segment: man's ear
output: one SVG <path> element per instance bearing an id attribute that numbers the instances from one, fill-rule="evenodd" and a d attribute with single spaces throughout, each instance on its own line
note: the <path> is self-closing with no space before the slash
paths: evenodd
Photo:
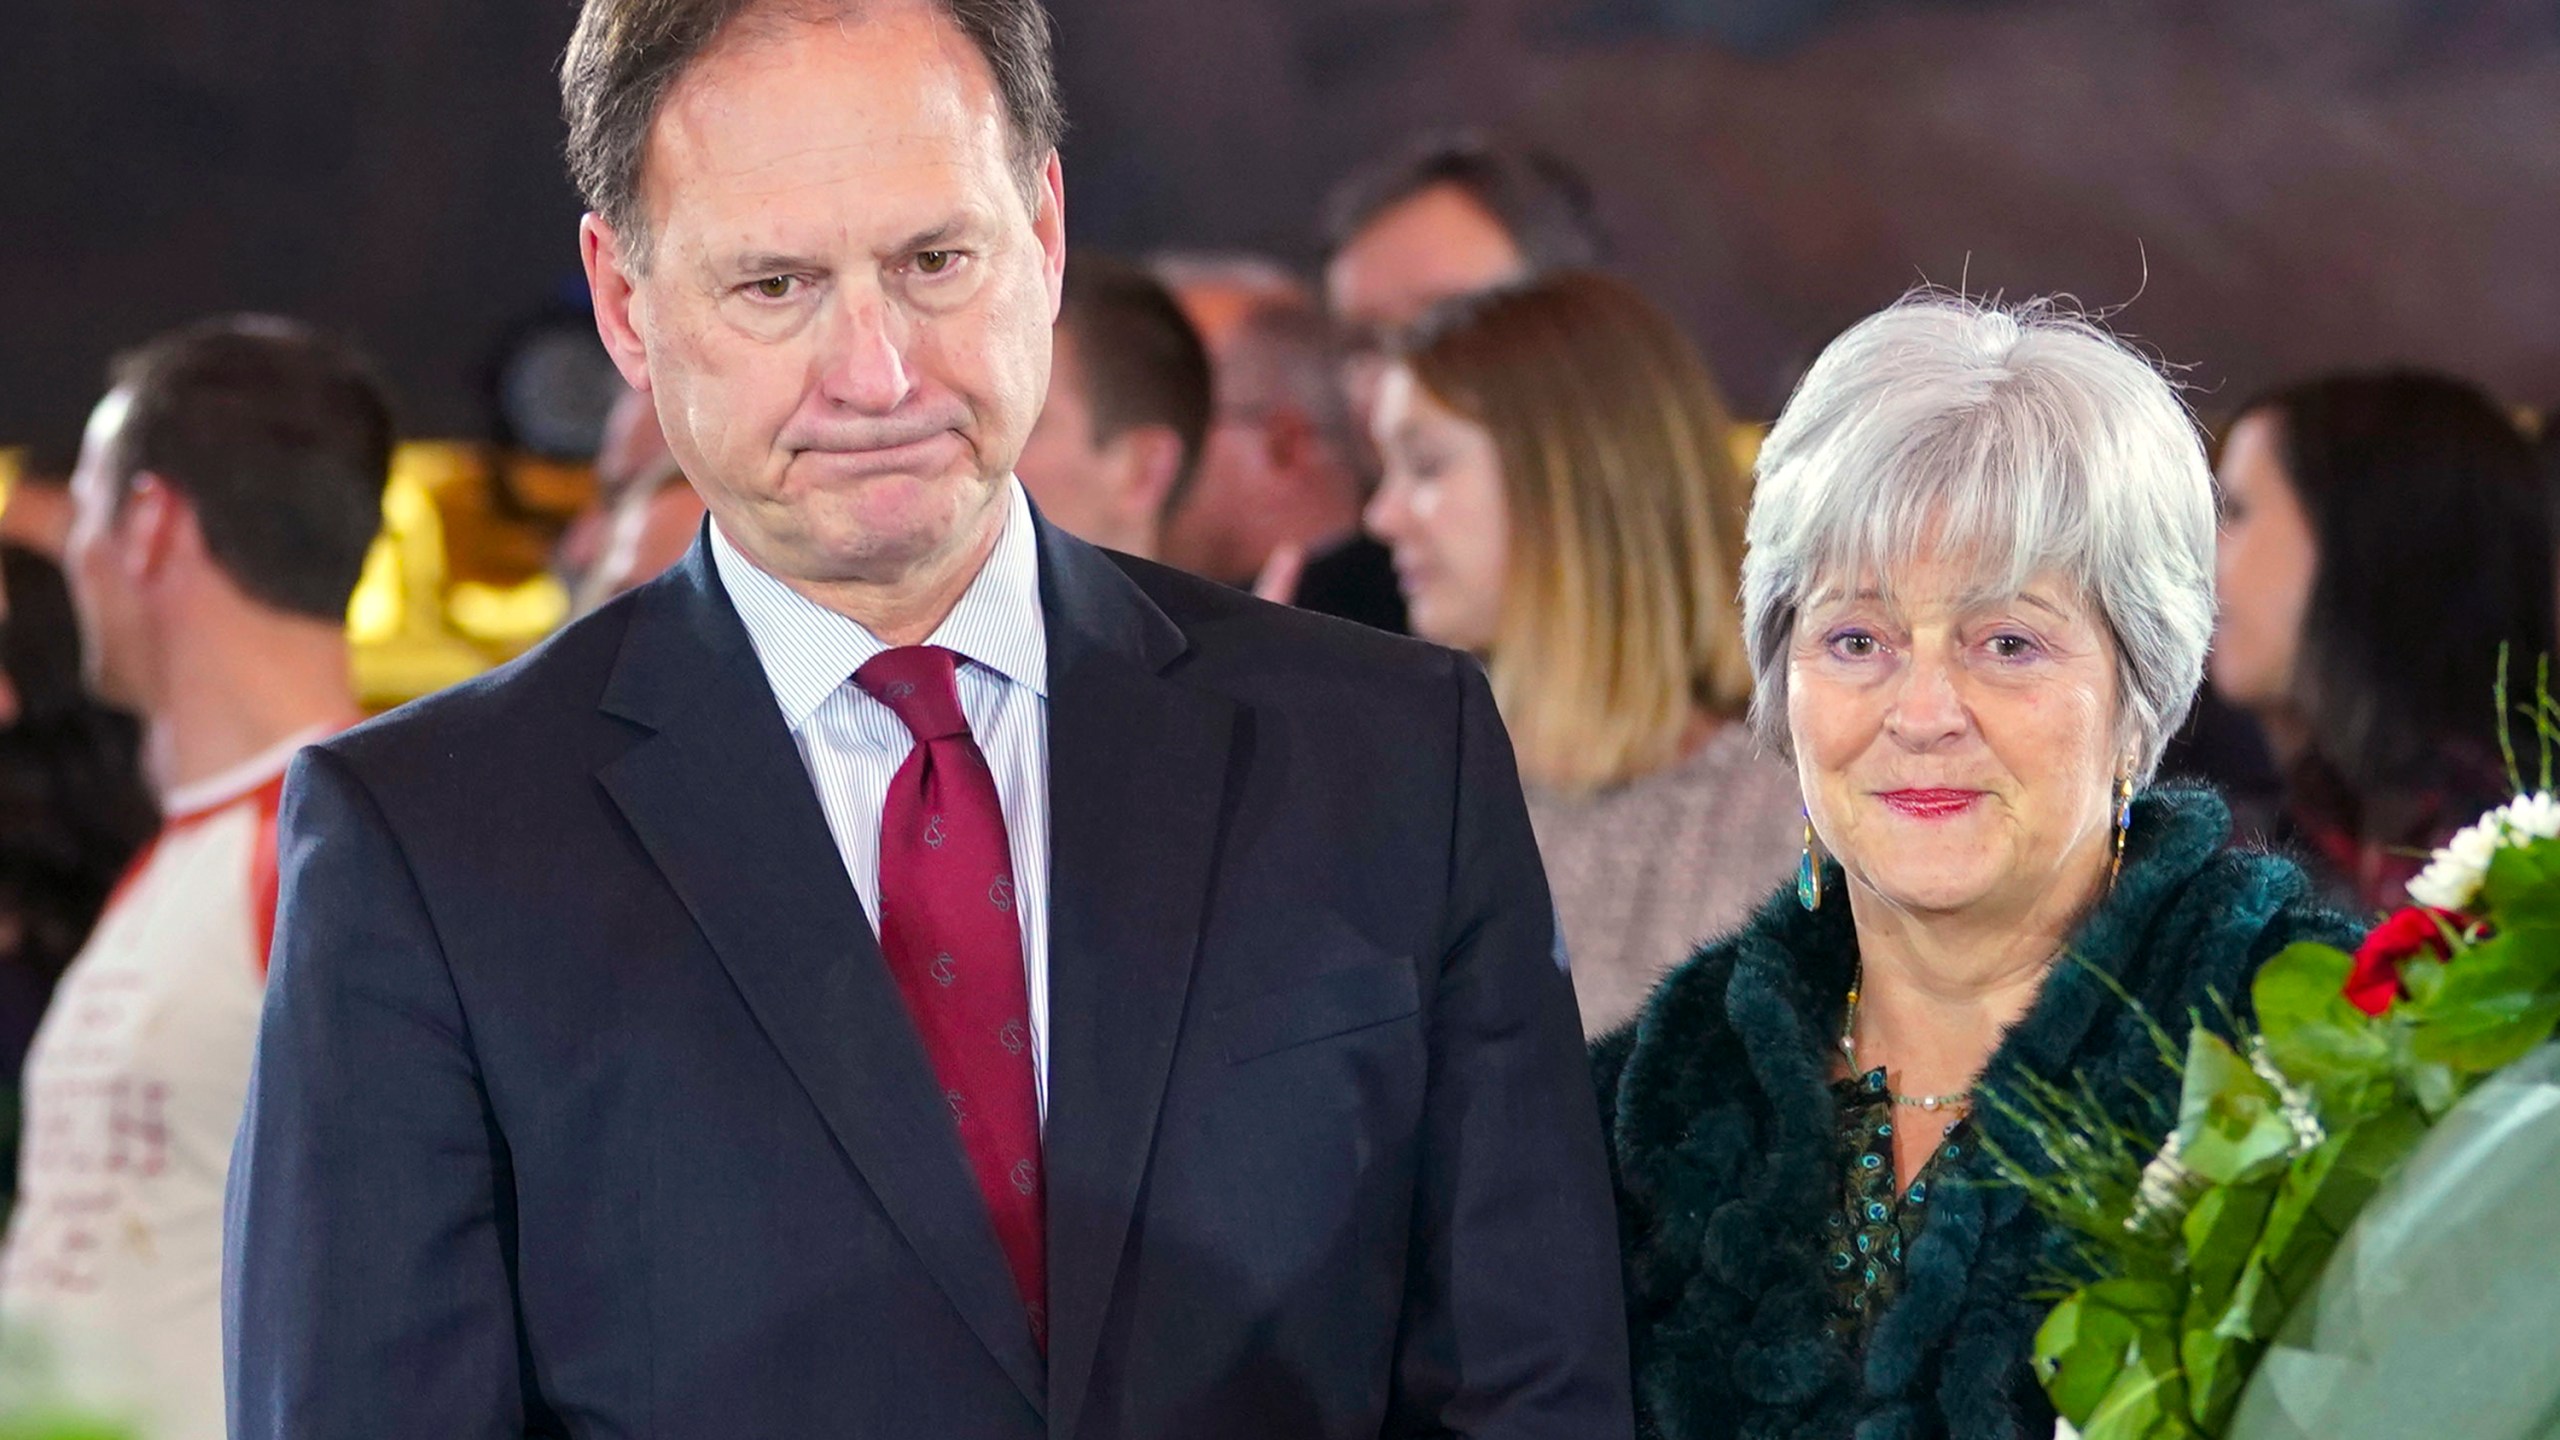
<path id="1" fill-rule="evenodd" d="M 1121 503 L 1128 514 L 1161 522 L 1181 472 L 1186 453 L 1181 437 L 1172 427 L 1158 424 L 1132 425 L 1111 442 Z"/>
<path id="2" fill-rule="evenodd" d="M 1310 463 L 1322 442 L 1310 417 L 1295 405 L 1284 404 L 1272 407 L 1262 418 L 1259 428 L 1265 461 L 1271 470 L 1280 474 L 1292 474 Z"/>
<path id="3" fill-rule="evenodd" d="M 596 212 L 584 215 L 580 227 L 581 258 L 589 284 L 599 336 L 625 381 L 635 390 L 646 392 L 650 389 L 646 348 L 634 318 L 636 270 L 633 257 L 624 253 L 624 238 Z"/>
<path id="4" fill-rule="evenodd" d="M 1049 294 L 1051 321 L 1056 320 L 1062 300 L 1062 287 L 1067 247 L 1065 227 L 1062 166 L 1059 155 L 1053 149 L 1042 167 L 1035 191 L 1036 203 L 1032 217 L 1033 230 L 1042 249 L 1044 274 Z"/>
<path id="5" fill-rule="evenodd" d="M 122 569 L 138 590 L 166 572 L 173 558 L 183 549 L 205 554 L 207 549 L 194 511 L 181 492 L 154 473 L 145 470 L 132 477 L 113 526 L 121 538 L 120 555 Z"/>

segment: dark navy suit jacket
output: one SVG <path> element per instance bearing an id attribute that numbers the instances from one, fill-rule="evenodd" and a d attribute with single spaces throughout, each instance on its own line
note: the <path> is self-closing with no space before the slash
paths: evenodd
<path id="1" fill-rule="evenodd" d="M 1551 910 L 1507 744 L 1480 672 L 1456 655 L 1280 608 L 1080 543 L 1041 526 L 1051 666 L 1052 976 L 1047 1167 L 1051 1349 L 1036 1349 L 939 1092 L 748 639 L 700 544 L 680 568 L 505 668 L 304 753 L 282 818 L 283 895 L 264 1026 L 232 1179 L 224 1307 L 234 1435 L 245 1440 L 508 1436 L 1219 1440 L 1448 1435 L 1616 1440 L 1631 1428 L 1615 1222 L 1571 991 L 1551 959 Z"/>

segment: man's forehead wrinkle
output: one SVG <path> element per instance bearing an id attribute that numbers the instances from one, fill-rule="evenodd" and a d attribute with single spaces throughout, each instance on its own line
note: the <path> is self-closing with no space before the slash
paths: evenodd
<path id="1" fill-rule="evenodd" d="M 962 179 L 971 197 L 987 188 L 986 168 L 1011 178 L 1008 165 L 985 166 L 984 161 L 1005 158 L 1006 121 L 990 85 L 969 85 L 967 74 L 939 67 L 920 82 L 880 97 L 845 96 L 817 101 L 828 108 L 817 123 L 845 122 L 839 133 L 814 132 L 808 123 L 774 124 L 773 97 L 756 82 L 792 59 L 782 46 L 745 44 L 707 61 L 679 83 L 653 129 L 643 179 L 661 181 L 670 173 L 684 175 L 686 197 L 754 200 L 830 185 L 871 186 L 889 194 L 899 179 L 938 170 Z M 936 37 L 950 59 L 954 42 L 974 61 L 964 37 Z M 935 223 L 904 216 L 910 231 Z M 649 183 L 644 192 L 665 193 L 663 183 Z"/>

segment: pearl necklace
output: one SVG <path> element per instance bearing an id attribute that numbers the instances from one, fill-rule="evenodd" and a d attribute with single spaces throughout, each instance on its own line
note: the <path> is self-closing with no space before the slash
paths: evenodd
<path id="1" fill-rule="evenodd" d="M 1909 1095 L 1891 1089 L 1888 1083 L 1887 1094 L 1894 1104 L 1930 1112 L 1966 1109 L 1974 1096 L 1972 1088 L 1946 1094 Z M 1846 1009 L 1839 1044 L 1853 1075 L 1859 1074 L 1855 1030 L 1860 1001 L 1862 970 L 1854 977 L 1847 996 Z"/>

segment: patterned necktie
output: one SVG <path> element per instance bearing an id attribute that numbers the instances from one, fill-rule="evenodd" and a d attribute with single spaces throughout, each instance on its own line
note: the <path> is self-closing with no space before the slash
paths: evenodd
<path id="1" fill-rule="evenodd" d="M 861 667 L 853 681 L 895 713 L 917 742 L 890 782 L 883 812 L 879 861 L 880 945 L 934 1069 L 1027 1311 L 1034 1337 L 1046 1349 L 1044 1181 L 1024 960 L 1007 832 L 994 779 L 960 706 L 955 683 L 957 656 L 942 647 L 912 646 L 884 651 Z"/>

